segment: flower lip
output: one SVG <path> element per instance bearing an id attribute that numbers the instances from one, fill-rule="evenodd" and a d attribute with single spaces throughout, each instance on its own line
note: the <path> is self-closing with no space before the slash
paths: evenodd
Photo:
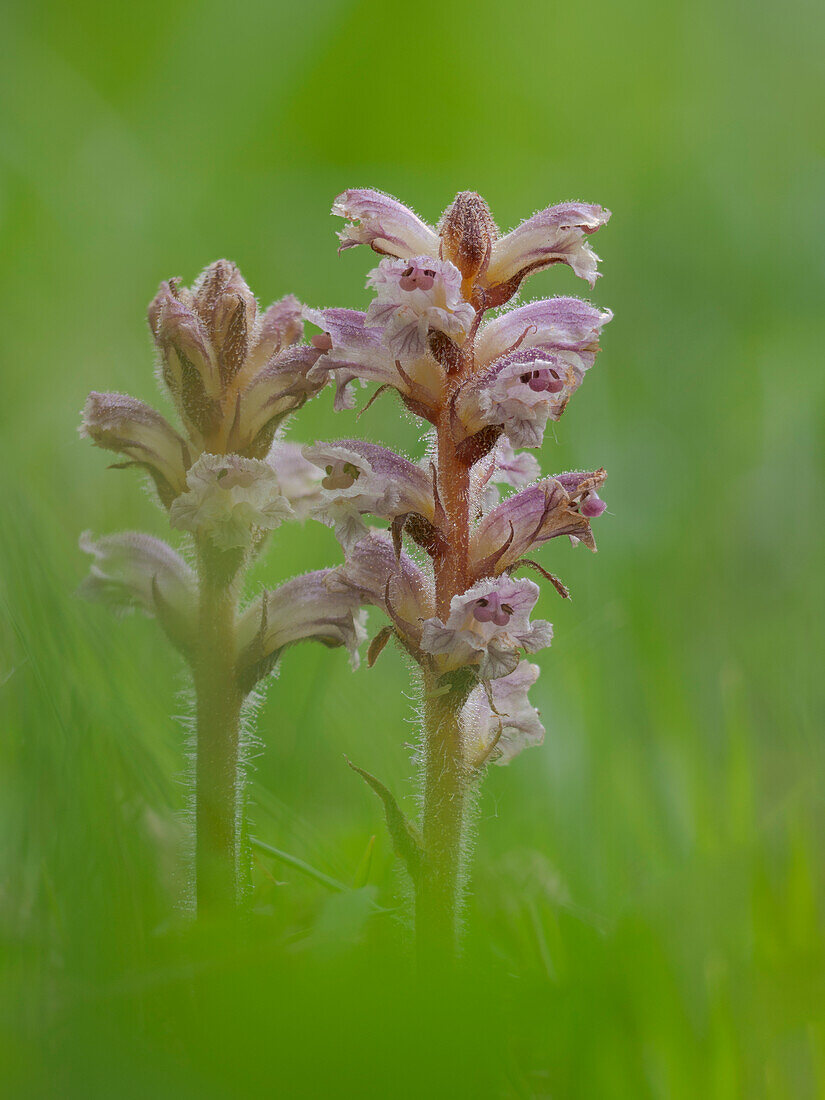
<path id="1" fill-rule="evenodd" d="M 427 619 L 422 625 L 421 648 L 433 656 L 437 670 L 441 673 L 465 666 L 476 665 L 481 679 L 495 679 L 514 671 L 519 661 L 519 648 L 532 653 L 550 644 L 552 637 L 552 626 L 544 620 L 530 621 L 529 616 L 539 597 L 539 587 L 529 580 L 515 580 L 506 575 L 482 580 L 464 593 L 453 597 L 446 623 L 437 618 Z"/>
<path id="2" fill-rule="evenodd" d="M 467 335 L 475 316 L 474 307 L 462 297 L 462 276 L 458 268 L 450 262 L 425 255 L 404 259 L 384 258 L 368 277 L 368 285 L 375 290 L 376 296 L 366 312 L 366 323 L 383 329 L 382 340 L 394 357 L 408 362 L 426 356 L 428 352 L 428 335 L 431 329 L 459 342 Z"/>
<path id="3" fill-rule="evenodd" d="M 325 467 L 326 475 L 321 482 L 322 487 L 328 490 L 348 489 L 359 479 L 363 471 L 351 461 L 339 459 L 330 463 Z"/>
<path id="4" fill-rule="evenodd" d="M 520 381 L 528 386 L 534 392 L 543 392 L 556 393 L 561 391 L 565 384 L 558 371 L 551 367 L 530 370 L 520 375 Z"/>
<path id="5" fill-rule="evenodd" d="M 522 659 L 513 672 L 486 685 L 474 688 L 465 707 L 465 728 L 475 741 L 478 752 L 476 766 L 488 763 L 505 765 L 526 748 L 543 743 L 545 732 L 537 710 L 532 706 L 528 697 L 528 690 L 538 679 L 539 667 Z"/>
<path id="6" fill-rule="evenodd" d="M 461 391 L 457 404 L 458 417 L 465 432 L 471 434 L 486 426 L 500 425 L 514 446 L 540 446 L 548 419 L 558 420 L 584 373 L 583 361 L 577 352 L 560 350 L 556 352 L 540 348 L 516 349 L 502 357 L 489 368 L 473 377 Z"/>
<path id="7" fill-rule="evenodd" d="M 596 518 L 602 515 L 607 506 L 595 491 L 588 491 L 582 498 L 579 509 L 580 513 L 587 518 Z"/>
<path id="8" fill-rule="evenodd" d="M 399 279 L 399 285 L 403 291 L 412 291 L 418 289 L 426 292 L 433 288 L 437 272 L 432 267 L 424 267 L 418 262 L 410 264 L 402 273 Z"/>
<path id="9" fill-rule="evenodd" d="M 275 528 L 293 513 L 287 499 L 282 495 L 275 470 L 264 461 L 245 458 L 234 454 L 218 455 L 203 453 L 187 474 L 188 491 L 175 499 L 170 510 L 170 521 L 173 526 L 207 538 L 219 549 L 249 549 L 258 533 Z"/>
<path id="10" fill-rule="evenodd" d="M 482 597 L 477 600 L 473 612 L 473 617 L 479 622 L 484 623 L 491 622 L 500 627 L 506 626 L 514 612 L 512 605 L 502 601 L 500 595 L 494 591 L 486 597 Z"/>

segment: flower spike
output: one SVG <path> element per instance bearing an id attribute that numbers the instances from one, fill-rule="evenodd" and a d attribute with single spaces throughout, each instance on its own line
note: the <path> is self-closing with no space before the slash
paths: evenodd
<path id="1" fill-rule="evenodd" d="M 243 576 L 273 530 L 288 518 L 304 518 L 322 506 L 324 473 L 302 456 L 300 446 L 275 438 L 288 417 L 325 386 L 331 372 L 313 370 L 332 344 L 321 339 L 303 343 L 304 306 L 289 294 L 262 312 L 236 265 L 221 259 L 207 267 L 190 289 L 174 278 L 164 282 L 148 308 L 148 321 L 158 354 L 158 374 L 179 415 L 181 432 L 150 406 L 122 394 L 90 393 L 83 413 L 81 435 L 125 458 L 118 466 L 138 466 L 150 474 L 171 526 L 182 532 L 196 570 L 162 541 L 134 532 L 80 541 L 94 561 L 79 593 L 119 613 L 136 607 L 156 618 L 191 670 L 196 705 L 195 790 L 195 890 L 198 915 L 231 909 L 243 899 L 245 848 L 243 822 L 244 712 L 251 694 L 290 645 L 307 638 L 347 649 L 355 666 L 365 633 L 360 592 L 328 586 L 329 569 L 307 574 L 260 595 L 242 614 L 239 609 Z M 417 507 L 426 507 L 429 478 L 419 470 Z"/>
<path id="2" fill-rule="evenodd" d="M 422 820 L 420 869 L 415 873 L 417 931 L 425 961 L 438 968 L 456 949 L 473 787 L 489 763 L 509 763 L 525 746 L 541 744 L 545 730 L 527 696 L 540 671 L 522 658 L 551 644 L 552 624 L 530 618 L 540 593 L 537 584 L 511 575 L 521 567 L 535 568 L 565 599 L 570 594 L 558 578 L 529 554 L 562 534 L 595 549 L 591 526 L 606 510 L 599 493 L 605 470 L 542 477 L 537 459 L 519 448 L 540 448 L 548 423 L 558 421 L 595 361 L 602 329 L 613 314 L 574 297 L 534 301 L 493 315 L 491 311 L 507 305 L 530 274 L 561 262 L 594 286 L 599 262 L 588 239 L 610 219 L 609 211 L 587 202 L 549 206 L 502 236 L 485 200 L 473 191 L 459 192 L 434 228 L 397 200 L 373 190 L 348 190 L 336 198 L 332 213 L 347 219 L 340 237 L 342 250 L 364 243 L 383 257 L 367 279 L 374 296 L 366 312 L 332 309 L 305 313 L 321 332 L 312 340 L 322 353 L 308 377 L 337 382 L 336 408 L 348 404 L 353 383 L 395 388 L 406 408 L 429 426 L 431 485 L 421 482 L 422 467 L 369 444 L 348 440 L 304 452 L 325 472 L 317 518 L 334 523 L 348 560 L 326 583 L 382 610 L 389 621 L 370 646 L 370 665 L 393 633 L 419 666 L 422 686 Z M 366 516 L 386 521 L 389 532 L 366 531 Z"/>

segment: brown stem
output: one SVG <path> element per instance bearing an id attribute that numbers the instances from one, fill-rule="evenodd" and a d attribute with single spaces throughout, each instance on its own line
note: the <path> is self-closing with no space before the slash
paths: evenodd
<path id="1" fill-rule="evenodd" d="M 469 490 L 470 468 L 458 457 L 449 422 L 449 410 L 445 407 L 437 426 L 438 488 L 446 519 L 445 546 L 435 559 L 436 601 L 437 614 L 444 622 L 449 614 L 449 605 L 453 596 L 466 590 L 469 549 Z"/>

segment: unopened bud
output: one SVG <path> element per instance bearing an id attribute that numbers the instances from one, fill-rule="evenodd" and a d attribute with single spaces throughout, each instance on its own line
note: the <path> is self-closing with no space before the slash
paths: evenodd
<path id="1" fill-rule="evenodd" d="M 474 192 L 459 192 L 444 214 L 440 228 L 442 258 L 450 261 L 458 267 L 465 281 L 474 282 L 486 269 L 489 263 L 492 246 L 498 235 L 498 231 L 487 204 L 481 196 Z"/>
<path id="2" fill-rule="evenodd" d="M 203 322 L 217 357 L 219 372 L 222 384 L 226 386 L 241 369 L 247 356 L 249 335 L 255 324 L 258 304 L 236 265 L 226 260 L 219 260 L 209 266 L 200 277 L 194 292 L 194 307 Z"/>

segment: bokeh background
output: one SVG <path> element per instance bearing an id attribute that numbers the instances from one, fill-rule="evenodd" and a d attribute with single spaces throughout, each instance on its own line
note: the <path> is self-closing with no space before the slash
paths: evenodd
<path id="1" fill-rule="evenodd" d="M 3 964 L 0 1048 L 8 1097 L 158 1098 L 289 1097 L 817 1098 L 825 1095 L 823 803 L 823 386 L 821 323 L 825 260 L 822 61 L 823 8 L 811 0 L 551 3 L 423 0 L 408 8 L 372 0 L 6 2 L 0 13 L 0 310 L 2 314 L 2 473 L 0 481 L 0 948 Z M 108 456 L 76 438 L 77 415 L 89 388 L 119 390 L 157 401 L 144 310 L 161 277 L 194 275 L 217 256 L 234 258 L 264 303 L 291 291 L 310 304 L 364 306 L 369 253 L 336 254 L 331 199 L 346 186 L 375 186 L 400 196 L 433 221 L 459 188 L 482 191 L 505 228 L 550 202 L 581 198 L 611 207 L 615 217 L 595 242 L 604 274 L 591 297 L 616 311 L 596 367 L 540 454 L 546 471 L 606 465 L 609 512 L 598 524 L 599 555 L 550 544 L 541 558 L 573 588 L 569 604 L 546 591 L 539 609 L 557 628 L 535 695 L 549 733 L 544 747 L 489 775 L 477 817 L 478 846 L 464 978 L 435 997 L 415 991 L 408 962 L 405 894 L 374 797 L 344 765 L 344 753 L 382 778 L 414 813 L 409 745 L 414 739 L 408 672 L 397 651 L 352 675 L 342 654 L 307 645 L 288 652 L 261 714 L 249 810 L 256 836 L 353 888 L 340 893 L 261 853 L 254 864 L 255 913 L 243 934 L 189 928 L 176 907 L 185 893 L 187 703 L 181 669 L 148 619 L 115 620 L 72 595 L 85 570 L 77 535 L 134 528 L 164 535 L 164 519 L 132 474 L 106 471 Z M 417 428 L 386 398 L 356 423 L 322 395 L 291 425 L 290 437 L 311 441 L 354 432 L 420 454 Z M 261 585 L 340 560 L 332 534 L 318 525 L 281 531 L 253 581 Z M 558 267 L 532 279 L 530 294 L 589 293 L 586 286 Z"/>

